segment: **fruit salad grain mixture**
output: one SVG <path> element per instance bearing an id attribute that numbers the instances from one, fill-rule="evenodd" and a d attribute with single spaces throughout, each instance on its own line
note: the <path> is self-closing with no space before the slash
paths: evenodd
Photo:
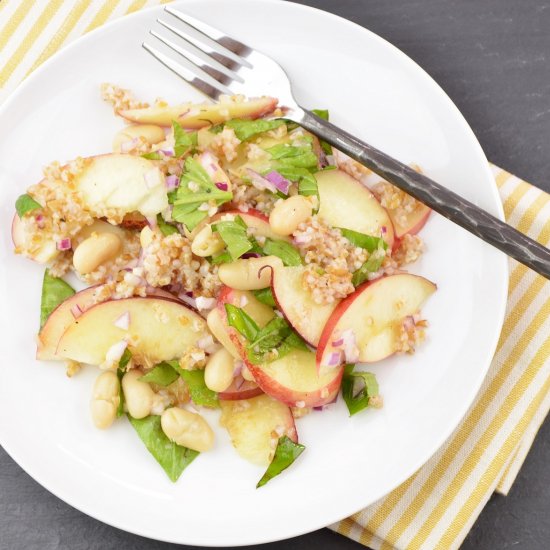
<path id="1" fill-rule="evenodd" d="M 44 169 L 44 177 L 17 200 L 12 230 L 16 253 L 47 266 L 44 274 L 37 358 L 44 361 L 64 361 L 70 377 L 88 364 L 99 368 L 90 403 L 91 419 L 102 430 L 124 415 L 173 482 L 198 455 L 214 448 L 214 431 L 201 412 L 206 408 L 221 410 L 220 425 L 226 429 L 237 452 L 247 460 L 268 468 L 258 488 L 289 466 L 305 448 L 298 440 L 296 419 L 330 407 L 340 392 L 350 414 L 383 406 L 375 375 L 360 368 L 360 363 L 380 361 L 395 353 L 412 353 L 425 336 L 426 323 L 419 310 L 436 288 L 431 281 L 404 271 L 424 250 L 418 232 L 429 217 L 429 209 L 286 119 L 275 98 L 222 97 L 219 103 L 169 105 L 159 98 L 151 105 L 135 98 L 128 90 L 105 83 L 100 93 L 121 120 L 121 130 L 113 137 L 112 152 L 99 151 L 97 156 L 53 163 Z M 78 293 L 63 278 L 67 275 L 80 283 Z"/>

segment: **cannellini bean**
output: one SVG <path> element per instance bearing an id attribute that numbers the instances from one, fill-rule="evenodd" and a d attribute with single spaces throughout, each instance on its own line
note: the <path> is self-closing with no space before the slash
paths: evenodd
<path id="1" fill-rule="evenodd" d="M 297 229 L 298 225 L 306 220 L 311 216 L 312 210 L 312 204 L 307 198 L 301 195 L 295 195 L 277 203 L 274 207 L 269 217 L 270 228 L 276 233 L 283 236 L 287 236 L 291 234 Z"/>
<path id="2" fill-rule="evenodd" d="M 75 249 L 73 257 L 73 264 L 77 272 L 81 274 L 87 274 L 93 271 L 103 263 L 116 257 L 122 247 L 122 241 L 117 234 L 104 232 L 106 233 L 94 233 L 89 237 L 80 243 Z"/>
<path id="3" fill-rule="evenodd" d="M 156 402 L 155 397 L 156 395 L 147 382 L 140 381 L 139 378 L 144 374 L 139 370 L 133 369 L 124 374 L 122 381 L 122 387 L 129 414 L 136 419 L 144 418 L 150 414 L 153 407 Z"/>
<path id="4" fill-rule="evenodd" d="M 95 426 L 100 429 L 105 429 L 109 427 L 115 419 L 120 402 L 120 386 L 116 373 L 107 371 L 100 374 L 97 378 L 94 384 L 91 402 L 90 403 L 91 416 Z"/>
<path id="5" fill-rule="evenodd" d="M 142 248 L 145 248 L 150 245 L 153 239 L 153 232 L 149 226 L 144 226 L 140 233 L 140 243 Z"/>
<path id="6" fill-rule="evenodd" d="M 210 223 L 200 230 L 194 237 L 192 241 L 191 248 L 194 255 L 201 257 L 207 257 L 222 251 L 225 247 L 225 244 L 218 233 L 213 233 Z"/>
<path id="7" fill-rule="evenodd" d="M 214 441 L 214 433 L 208 424 L 201 415 L 177 407 L 173 407 L 164 411 L 161 416 L 161 426 L 164 433 L 169 439 L 177 444 L 199 452 L 205 452 L 212 448 Z"/>
<path id="8" fill-rule="evenodd" d="M 148 144 L 155 144 L 165 140 L 165 134 L 163 129 L 159 126 L 148 124 L 141 125 L 136 125 L 128 126 L 116 134 L 113 141 L 113 152 L 124 152 L 124 144 L 138 138 L 143 138 Z"/>
<path id="9" fill-rule="evenodd" d="M 207 315 L 207 324 L 209 329 L 213 335 L 233 357 L 239 359 L 240 356 L 235 345 L 231 340 L 228 334 L 220 314 L 217 308 L 213 308 Z"/>
<path id="10" fill-rule="evenodd" d="M 246 365 L 247 364 L 243 364 L 241 370 L 241 374 L 244 380 L 249 381 L 255 381 L 255 380 L 250 371 Z"/>
<path id="11" fill-rule="evenodd" d="M 243 259 L 239 259 L 230 263 L 220 265 L 218 275 L 222 283 L 234 289 L 241 290 L 256 290 L 269 287 L 271 282 L 272 270 L 264 266 L 269 266 L 273 268 L 283 266 L 281 259 L 275 256 L 266 256 L 266 257 Z"/>
<path id="12" fill-rule="evenodd" d="M 218 392 L 223 392 L 230 386 L 233 380 L 234 362 L 233 356 L 224 348 L 222 348 L 209 357 L 204 372 L 204 380 L 207 387 L 213 391 Z"/>

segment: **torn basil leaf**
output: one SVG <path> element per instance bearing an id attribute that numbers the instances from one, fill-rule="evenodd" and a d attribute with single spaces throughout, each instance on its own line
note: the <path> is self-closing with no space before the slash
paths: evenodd
<path id="1" fill-rule="evenodd" d="M 253 341 L 256 337 L 260 329 L 256 322 L 242 309 L 230 304 L 225 303 L 225 307 L 228 325 L 234 328 L 245 338 L 249 341 Z"/>
<path id="2" fill-rule="evenodd" d="M 32 211 L 36 209 L 42 208 L 43 207 L 28 194 L 24 194 L 19 196 L 15 204 L 17 215 L 21 218 L 27 213 Z"/>
<path id="3" fill-rule="evenodd" d="M 204 379 L 204 370 L 187 370 L 182 368 L 177 361 L 168 361 L 167 364 L 172 367 L 177 374 L 186 382 L 191 399 L 195 404 L 215 408 L 219 406 L 217 394 L 206 386 Z"/>
<path id="4" fill-rule="evenodd" d="M 324 120 L 329 121 L 329 111 L 325 109 L 313 109 L 312 112 Z M 321 147 L 326 155 L 332 155 L 333 152 L 330 144 L 320 139 L 320 143 Z"/>
<path id="5" fill-rule="evenodd" d="M 305 449 L 304 445 L 294 442 L 286 435 L 279 438 L 276 450 L 273 458 L 265 473 L 256 486 L 258 488 L 263 486 L 290 466 L 300 455 Z"/>
<path id="6" fill-rule="evenodd" d="M 117 375 L 119 382 L 119 397 L 120 395 L 119 405 L 117 409 L 117 417 L 123 416 L 124 412 L 124 407 L 125 399 L 124 394 L 122 388 L 122 379 L 126 371 L 126 368 L 129 362 L 132 357 L 131 352 L 126 348 L 122 356 L 119 361 L 117 369 Z"/>
<path id="7" fill-rule="evenodd" d="M 171 384 L 179 378 L 179 374 L 169 363 L 163 362 L 154 367 L 154 368 L 147 373 L 138 379 L 144 382 L 154 383 L 161 386 L 167 386 Z"/>
<path id="8" fill-rule="evenodd" d="M 186 132 L 177 121 L 173 120 L 172 125 L 174 137 L 174 153 L 176 157 L 180 157 L 196 148 L 198 141 L 197 132 Z"/>
<path id="9" fill-rule="evenodd" d="M 228 263 L 232 262 L 232 258 L 229 252 L 225 251 L 220 253 L 215 256 L 210 257 L 209 261 L 213 265 L 218 265 L 224 263 Z"/>
<path id="10" fill-rule="evenodd" d="M 51 276 L 47 268 L 44 273 L 41 296 L 40 323 L 40 328 L 42 328 L 50 315 L 61 303 L 71 296 L 75 294 L 75 290 L 67 283 L 63 279 Z"/>
<path id="11" fill-rule="evenodd" d="M 280 258 L 285 266 L 297 266 L 302 265 L 302 259 L 297 249 L 292 245 L 286 241 L 278 240 L 266 239 L 263 249 L 263 253 L 266 255 L 273 255 Z"/>
<path id="12" fill-rule="evenodd" d="M 186 467 L 198 456 L 199 452 L 178 445 L 170 440 L 164 433 L 161 426 L 161 417 L 154 415 L 146 417 L 142 419 L 136 419 L 127 414 L 129 421 L 148 450 L 164 470 L 172 482 L 176 482 Z"/>
<path id="13" fill-rule="evenodd" d="M 236 260 L 244 254 L 254 248 L 254 244 L 247 234 L 247 226 L 240 216 L 236 216 L 234 220 L 221 221 L 212 225 L 212 231 L 216 231 L 224 242 L 230 255 L 232 260 Z"/>
<path id="14" fill-rule="evenodd" d="M 386 250 L 388 246 L 386 242 L 381 237 L 377 237 L 365 234 L 344 228 L 338 228 L 344 237 L 351 242 L 354 246 L 362 248 L 366 250 L 371 254 L 380 248 Z"/>
<path id="15" fill-rule="evenodd" d="M 272 291 L 270 287 L 266 287 L 268 288 L 252 291 L 258 301 L 262 303 L 271 307 L 276 307 L 276 303 L 274 299 Z"/>
<path id="16" fill-rule="evenodd" d="M 273 120 L 257 119 L 253 120 L 243 119 L 233 119 L 224 123 L 225 126 L 232 128 L 237 138 L 241 141 L 245 141 L 267 131 L 273 130 L 285 124 L 283 120 L 279 119 Z"/>
<path id="17" fill-rule="evenodd" d="M 195 158 L 188 157 L 185 162 L 185 168 L 180 180 L 180 184 L 173 199 L 173 206 L 172 217 L 176 222 L 184 223 L 189 230 L 193 230 L 202 220 L 208 216 L 208 208 L 210 204 L 220 205 L 231 200 L 233 196 L 231 192 L 225 191 L 218 189 L 206 171 Z"/>
<path id="18" fill-rule="evenodd" d="M 363 265 L 356 271 L 352 274 L 352 283 L 355 288 L 368 280 L 369 274 L 377 272 L 381 267 L 386 255 L 384 249 L 381 247 L 372 253 Z"/>
<path id="19" fill-rule="evenodd" d="M 353 372 L 355 365 L 346 365 L 342 381 L 342 395 L 351 416 L 368 407 L 373 397 L 379 396 L 379 387 L 375 375 L 369 372 Z"/>
<path id="20" fill-rule="evenodd" d="M 175 233 L 179 233 L 178 229 L 173 225 L 170 224 L 165 221 L 161 214 L 157 214 L 157 224 L 159 228 L 159 229 L 164 236 L 168 236 Z"/>
<path id="21" fill-rule="evenodd" d="M 150 152 L 139 155 L 143 158 L 150 160 L 162 160 L 162 158 L 163 158 L 161 154 L 157 152 Z"/>

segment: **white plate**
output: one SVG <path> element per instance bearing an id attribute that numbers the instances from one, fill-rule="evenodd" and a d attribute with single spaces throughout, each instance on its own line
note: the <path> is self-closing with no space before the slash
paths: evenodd
<path id="1" fill-rule="evenodd" d="M 3 298 L 0 316 L 2 379 L 0 386 L 0 442 L 13 458 L 42 485 L 68 503 L 95 518 L 125 530 L 156 539 L 196 545 L 242 545 L 288 538 L 330 524 L 374 502 L 407 478 L 436 451 L 460 421 L 479 388 L 490 362 L 502 323 L 507 287 L 506 257 L 437 215 L 432 217 L 422 234 L 426 242 L 426 255 L 413 269 L 438 283 L 439 289 L 424 310 L 430 322 L 429 338 L 416 355 L 397 357 L 372 366 L 378 377 L 385 402 L 383 410 L 368 411 L 349 419 L 341 402 L 326 412 L 315 412 L 297 423 L 306 451 L 292 468 L 260 490 L 254 488 L 263 471 L 237 458 L 226 434 L 218 429 L 216 450 L 200 456 L 173 485 L 124 420 L 105 433 L 92 428 L 88 408 L 93 368 L 68 380 L 62 366 L 34 361 L 34 334 L 38 320 L 42 267 L 12 254 L 9 226 L 16 197 L 40 178 L 41 167 L 55 159 L 63 160 L 109 150 L 113 133 L 123 125 L 99 99 L 100 82 L 116 82 L 151 100 L 159 96 L 171 101 L 200 97 L 139 47 L 161 10 L 151 9 L 116 21 L 82 38 L 49 61 L 19 87 L 0 113 L 0 207 L 2 226 L 0 282 Z M 287 69 L 299 100 L 307 107 L 329 108 L 333 121 L 405 162 L 417 161 L 430 176 L 502 218 L 501 205 L 482 150 L 462 116 L 444 92 L 411 59 L 371 32 L 327 13 L 291 3 L 268 0 L 188 0 L 184 9 L 273 56 Z"/>

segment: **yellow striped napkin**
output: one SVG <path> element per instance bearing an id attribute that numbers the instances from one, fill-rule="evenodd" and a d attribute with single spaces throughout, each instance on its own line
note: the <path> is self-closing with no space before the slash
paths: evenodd
<path id="1" fill-rule="evenodd" d="M 331 528 L 368 546 L 385 549 L 458 548 L 490 496 L 496 490 L 504 494 L 508 492 L 523 462 L 538 429 L 550 408 L 550 284 L 526 268 L 511 260 L 509 299 L 506 318 L 501 337 L 490 371 L 476 400 L 463 421 L 440 451 L 407 481 L 383 499 Z M 59 48 L 107 21 L 148 6 L 166 2 L 155 0 L 0 0 L 0 102 L 26 76 Z M 548 246 L 550 242 L 550 195 L 493 166 L 508 223 Z"/>

